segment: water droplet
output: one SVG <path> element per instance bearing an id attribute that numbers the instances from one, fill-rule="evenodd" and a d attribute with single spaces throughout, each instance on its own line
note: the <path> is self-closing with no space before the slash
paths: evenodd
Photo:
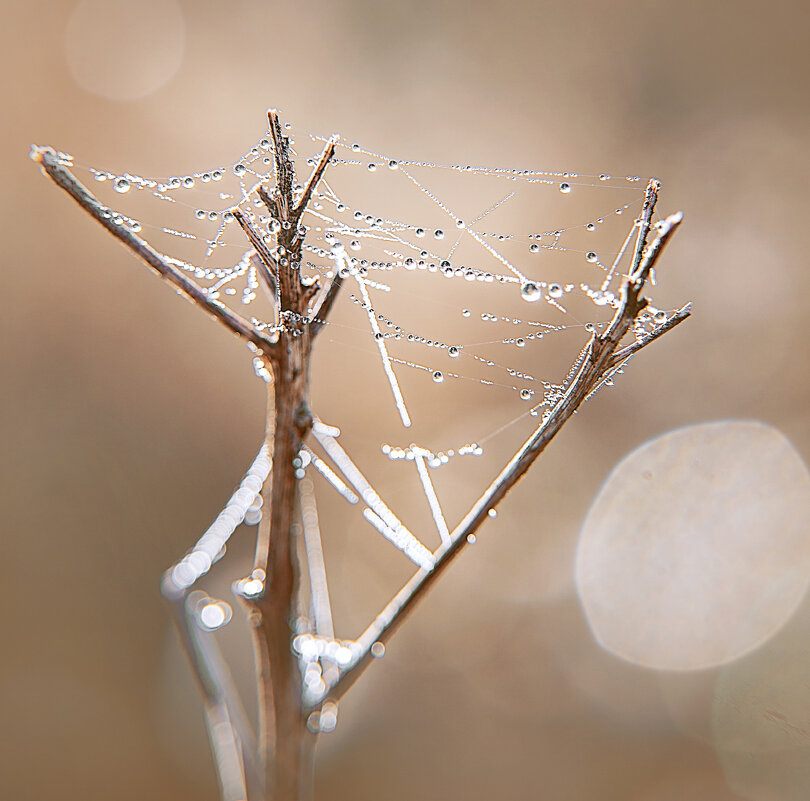
<path id="1" fill-rule="evenodd" d="M 199 610 L 199 619 L 200 623 L 204 629 L 211 631 L 218 629 L 227 624 L 231 618 L 232 614 L 231 607 L 226 603 L 222 601 L 213 601 L 204 604 Z"/>
<path id="2" fill-rule="evenodd" d="M 128 179 L 122 177 L 115 180 L 114 186 L 114 190 L 119 193 L 125 193 L 130 191 L 131 185 Z"/>
<path id="3" fill-rule="evenodd" d="M 448 350 L 448 355 L 452 358 L 456 358 L 459 356 L 460 352 L 459 348 L 455 346 L 451 346 Z"/>
<path id="4" fill-rule="evenodd" d="M 563 290 L 562 286 L 556 283 L 551 283 L 548 288 L 548 293 L 550 297 L 555 298 L 560 298 L 563 294 Z"/>
<path id="5" fill-rule="evenodd" d="M 444 238 L 445 234 L 443 230 L 441 229 L 436 229 L 433 234 L 435 239 L 439 240 Z"/>
<path id="6" fill-rule="evenodd" d="M 538 244 L 534 243 L 533 243 L 529 246 L 529 250 L 534 253 L 539 252 L 540 248 Z"/>
<path id="7" fill-rule="evenodd" d="M 371 654 L 374 658 L 382 658 L 385 654 L 386 649 L 384 643 L 377 641 L 372 645 L 370 650 Z"/>
<path id="8" fill-rule="evenodd" d="M 435 371 L 433 374 L 433 381 L 437 383 L 442 383 L 444 380 L 444 376 L 442 372 L 440 371 Z"/>
<path id="9" fill-rule="evenodd" d="M 601 174 L 600 174 L 599 178 L 601 181 L 605 181 L 610 179 L 612 177 L 608 174 L 603 174 L 605 173 Z"/>
<path id="10" fill-rule="evenodd" d="M 194 187 L 195 181 L 193 177 L 188 176 L 182 179 L 182 186 L 187 189 Z"/>
<path id="11" fill-rule="evenodd" d="M 470 309 L 463 309 L 462 312 L 462 316 L 466 318 L 468 318 L 472 315 Z"/>
<path id="12" fill-rule="evenodd" d="M 415 230 L 415 235 L 420 238 L 424 237 L 425 235 L 425 229 L 420 227 Z"/>
<path id="13" fill-rule="evenodd" d="M 393 159 L 389 161 L 388 165 L 389 169 L 394 170 L 398 169 L 399 166 L 397 161 Z"/>
<path id="14" fill-rule="evenodd" d="M 475 534 L 469 534 L 466 539 L 469 544 L 475 544 L 477 540 Z"/>
<path id="15" fill-rule="evenodd" d="M 464 228 L 465 226 L 465 224 L 463 220 L 459 219 L 456 222 L 456 227 L 460 228 Z"/>
<path id="16" fill-rule="evenodd" d="M 515 343 L 517 347 L 525 347 L 525 340 L 522 338 L 518 338 Z"/>
<path id="17" fill-rule="evenodd" d="M 352 240 L 350 243 L 350 248 L 355 251 L 360 250 L 361 246 L 360 242 L 357 240 Z"/>
<path id="18" fill-rule="evenodd" d="M 598 257 L 597 253 L 593 251 L 589 251 L 586 255 L 586 259 L 588 262 L 593 263 L 597 262 L 598 258 Z"/>
<path id="19" fill-rule="evenodd" d="M 532 395 L 532 394 L 531 390 L 527 389 L 522 389 L 520 392 L 520 398 L 523 400 L 527 401 L 531 399 Z"/>
<path id="20" fill-rule="evenodd" d="M 596 230 L 596 225 L 592 222 L 591 222 L 586 225 L 586 229 L 590 232 L 592 232 Z"/>
<path id="21" fill-rule="evenodd" d="M 570 184 L 564 182 L 560 184 L 559 189 L 561 193 L 566 194 L 570 193 L 571 189 L 571 188 Z"/>
<path id="22" fill-rule="evenodd" d="M 378 166 L 374 163 L 372 162 L 368 164 L 368 170 L 371 172 L 376 171 L 377 167 Z"/>
<path id="23" fill-rule="evenodd" d="M 493 519 L 497 517 L 498 513 L 496 509 L 493 508 L 488 510 L 488 516 Z"/>
<path id="24" fill-rule="evenodd" d="M 536 302 L 541 296 L 541 292 L 539 286 L 533 282 L 524 282 L 521 287 L 521 295 L 524 300 L 530 302 Z"/>

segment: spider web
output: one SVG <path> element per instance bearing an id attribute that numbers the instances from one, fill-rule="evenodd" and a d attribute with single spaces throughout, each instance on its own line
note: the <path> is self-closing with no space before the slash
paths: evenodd
<path id="1" fill-rule="evenodd" d="M 313 356 L 313 410 L 318 417 L 296 463 L 301 500 L 302 552 L 309 567 L 311 605 L 302 614 L 294 646 L 301 659 L 306 701 L 317 702 L 340 671 L 351 667 L 357 655 L 356 640 L 336 638 L 326 578 L 330 531 L 321 542 L 318 508 L 333 495 L 347 510 L 329 515 L 337 525 L 351 525 L 399 552 L 404 572 L 432 569 L 436 553 L 479 493 L 481 469 L 469 464 L 491 455 L 490 475 L 562 397 L 591 334 L 604 329 L 618 304 L 619 287 L 631 258 L 646 181 L 634 176 L 437 164 L 389 156 L 333 136 L 337 150 L 300 223 L 306 228 L 302 273 L 327 286 L 337 273 L 345 280 L 335 309 L 326 321 Z M 255 257 L 232 213 L 236 207 L 247 214 L 276 258 L 284 259 L 277 242 L 279 223 L 271 219 L 255 190 L 273 180 L 272 138 L 268 133 L 230 164 L 186 175 L 152 178 L 88 167 L 105 202 L 127 205 L 128 212 L 114 212 L 118 223 L 143 236 L 216 299 L 231 306 L 268 332 L 284 326 L 264 292 Z M 209 571 L 238 525 L 260 522 L 261 489 L 270 468 L 270 455 L 262 448 L 222 513 L 170 573 L 175 590 L 185 592 Z M 195 601 L 195 620 L 206 631 L 216 630 L 231 619 L 228 604 L 204 595 Z M 672 314 L 650 304 L 635 325 L 639 339 Z M 295 157 L 313 167 L 328 138 L 310 135 Z M 420 493 L 422 503 L 398 503 L 378 486 L 399 488 L 406 481 Z M 256 571 L 235 584 L 236 592 L 251 598 L 263 590 L 264 575 Z M 311 724 L 324 732 L 335 726 L 336 707 L 329 706 Z M 258 378 L 270 380 L 260 359 L 252 359 Z"/>

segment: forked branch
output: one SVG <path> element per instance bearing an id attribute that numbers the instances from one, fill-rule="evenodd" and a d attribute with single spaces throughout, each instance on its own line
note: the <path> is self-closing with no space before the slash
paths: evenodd
<path id="1" fill-rule="evenodd" d="M 647 277 L 682 220 L 681 213 L 672 215 L 658 225 L 658 236 L 647 248 L 647 240 L 659 188 L 658 181 L 651 181 L 647 188 L 631 270 L 622 287 L 621 301 L 610 324 L 602 335 L 593 335 L 587 347 L 586 356 L 564 395 L 503 469 L 451 534 L 449 542 L 442 544 L 435 553 L 435 565 L 431 570 L 421 569 L 407 582 L 357 640 L 355 655 L 350 665 L 342 671 L 339 679 L 326 689 L 320 701 L 309 706 L 311 710 L 319 709 L 326 701 L 336 701 L 354 684 L 373 658 L 373 649 L 376 643 L 385 643 L 472 538 L 487 518 L 488 514 L 523 476 L 563 426 L 616 365 L 686 319 L 692 313 L 689 306 L 684 307 L 643 340 L 618 351 L 619 344 L 647 303 L 641 295 Z"/>
<path id="2" fill-rule="evenodd" d="M 642 294 L 647 278 L 683 217 L 677 213 L 657 225 L 657 236 L 647 245 L 660 184 L 652 180 L 647 187 L 631 263 L 614 316 L 602 334 L 593 334 L 575 362 L 563 395 L 452 532 L 442 531 L 442 544 L 427 560 L 360 636 L 348 666 L 326 665 L 323 675 L 326 688 L 315 701 L 304 700 L 299 664 L 290 647 L 295 628 L 291 618 L 298 596 L 297 566 L 293 535 L 299 500 L 309 565 L 315 635 L 329 639 L 334 636 L 315 508 L 308 479 L 299 481 L 295 464 L 313 420 L 308 408 L 309 372 L 312 341 L 331 311 L 342 285 L 339 257 L 330 286 L 312 303 L 319 284 L 301 275 L 304 228 L 299 223 L 334 154 L 335 140 L 328 141 L 296 203 L 294 198 L 295 172 L 290 143 L 274 110 L 268 112 L 275 164 L 275 184 L 270 188 L 258 187 L 258 196 L 281 226 L 276 232 L 277 250 L 269 248 L 260 221 L 237 207 L 232 213 L 256 252 L 252 259 L 273 299 L 277 325 L 273 339 L 192 282 L 174 260 L 158 252 L 121 222 L 122 217 L 100 203 L 70 172 L 68 159 L 50 148 L 33 148 L 32 157 L 48 176 L 94 218 L 174 288 L 260 352 L 268 369 L 268 411 L 264 445 L 243 485 L 254 494 L 264 489 L 264 514 L 257 539 L 255 569 L 242 583 L 254 630 L 259 701 L 259 744 L 254 741 L 223 661 L 209 633 L 200 629 L 193 615 L 191 586 L 210 566 L 242 516 L 224 510 L 225 528 L 213 527 L 167 577 L 163 587 L 202 694 L 224 801 L 272 797 L 278 801 L 299 801 L 305 796 L 314 735 L 304 725 L 308 714 L 338 700 L 358 678 L 373 658 L 376 643 L 385 643 L 480 528 L 490 512 L 527 471 L 571 416 L 626 360 L 684 321 L 692 311 L 685 305 L 656 328 L 621 348 L 621 343 L 648 306 Z M 233 497 L 242 505 L 247 494 L 241 485 Z"/>
<path id="3" fill-rule="evenodd" d="M 94 195 L 76 179 L 52 148 L 33 146 L 31 157 L 55 183 L 68 193 L 81 207 L 160 276 L 178 290 L 184 296 L 242 339 L 270 356 L 276 345 L 249 322 L 212 297 L 188 278 L 162 254 L 158 252 L 125 225 L 116 221 L 121 218 L 113 211 L 100 203 Z"/>

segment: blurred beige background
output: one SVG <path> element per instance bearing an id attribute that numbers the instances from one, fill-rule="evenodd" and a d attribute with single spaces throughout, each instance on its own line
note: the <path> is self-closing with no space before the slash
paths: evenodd
<path id="1" fill-rule="evenodd" d="M 616 389 L 595 399 L 503 505 L 499 515 L 341 705 L 339 728 L 321 744 L 316 775 L 319 799 L 552 799 L 556 801 L 763 801 L 806 798 L 810 792 L 810 704 L 795 695 L 790 747 L 762 748 L 762 760 L 746 758 L 743 720 L 718 750 L 712 699 L 726 687 L 721 669 L 671 675 L 635 667 L 601 650 L 590 634 L 573 585 L 574 549 L 587 509 L 615 462 L 649 438 L 683 425 L 734 418 L 762 420 L 783 432 L 806 461 L 810 456 L 806 325 L 810 308 L 808 212 L 808 14 L 805 2 L 440 2 L 137 2 L 134 20 L 116 3 L 5 2 L 2 29 L 3 272 L 0 597 L 0 797 L 11 799 L 215 799 L 216 787 L 199 708 L 157 591 L 160 573 L 204 530 L 254 454 L 262 429 L 263 396 L 242 347 L 173 295 L 41 176 L 26 156 L 30 142 L 54 145 L 89 163 L 153 175 L 189 171 L 234 158 L 260 135 L 267 106 L 277 106 L 299 131 L 338 132 L 390 152 L 431 160 L 655 175 L 663 179 L 662 211 L 685 210 L 688 219 L 664 260 L 660 278 L 670 303 L 695 301 L 694 319 L 636 360 Z M 336 614 L 352 635 L 402 578 L 393 565 L 374 571 L 373 550 L 355 570 L 334 542 Z M 799 676 L 808 674 L 806 608 L 779 634 L 780 652 Z M 778 672 L 764 655 L 740 680 L 753 690 Z M 250 663 L 244 632 L 234 623 L 231 638 L 243 679 Z M 249 549 L 245 537 L 232 549 L 237 572 Z"/>

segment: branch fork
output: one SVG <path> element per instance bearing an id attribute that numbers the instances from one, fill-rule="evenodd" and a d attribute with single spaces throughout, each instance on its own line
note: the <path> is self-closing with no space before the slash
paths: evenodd
<path id="1" fill-rule="evenodd" d="M 314 423 L 308 404 L 310 354 L 313 341 L 331 312 L 343 282 L 338 269 L 326 292 L 299 273 L 305 230 L 299 223 L 335 152 L 335 140 L 330 138 L 295 202 L 295 172 L 290 145 L 275 110 L 267 112 L 274 157 L 274 185 L 268 189 L 260 186 L 256 192 L 278 225 L 275 250 L 271 250 L 251 213 L 236 207 L 231 211 L 255 253 L 251 259 L 274 305 L 274 325 L 248 321 L 208 294 L 124 224 L 70 173 L 70 158 L 48 147 L 32 147 L 31 158 L 91 216 L 170 285 L 247 344 L 265 366 L 268 391 L 267 425 L 262 450 L 237 491 L 265 495 L 252 574 L 235 586 L 247 607 L 254 634 L 259 713 L 258 744 L 249 729 L 223 660 L 210 634 L 201 632 L 194 617 L 192 584 L 203 573 L 176 573 L 183 560 L 164 579 L 164 593 L 201 691 L 224 801 L 301 801 L 310 797 L 312 752 L 315 737 L 306 720 L 325 731 L 334 726 L 337 704 L 419 602 L 476 533 L 490 512 L 523 476 L 581 404 L 632 356 L 684 321 L 691 313 L 691 305 L 684 306 L 646 335 L 621 348 L 622 342 L 648 304 L 642 293 L 647 279 L 682 220 L 680 212 L 657 223 L 655 239 L 647 244 L 660 185 L 655 179 L 647 186 L 630 270 L 625 278 L 613 319 L 601 334 L 593 333 L 571 370 L 558 401 L 452 532 L 446 532 L 429 565 L 420 568 L 350 647 L 340 643 L 342 659 L 318 661 L 295 653 L 291 643 L 300 632 L 294 619 L 301 587 L 296 553 L 298 530 L 302 531 L 312 597 L 314 641 L 335 642 L 311 481 L 299 476 L 303 443 Z M 322 670 L 322 684 L 316 692 L 303 690 L 302 672 Z"/>

